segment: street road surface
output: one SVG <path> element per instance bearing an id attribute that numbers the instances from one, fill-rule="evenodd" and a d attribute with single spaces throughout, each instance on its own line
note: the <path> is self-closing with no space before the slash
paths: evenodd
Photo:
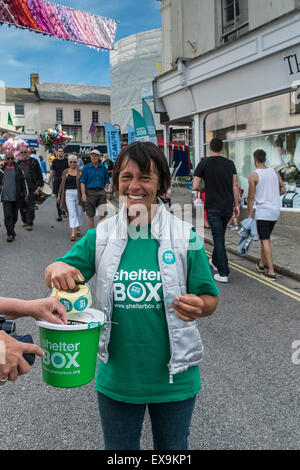
<path id="1" fill-rule="evenodd" d="M 191 428 L 190 449 L 299 449 L 300 435 L 299 423 L 300 367 L 299 361 L 300 355 L 292 346 L 299 339 L 300 293 L 299 282 L 281 276 L 276 284 L 267 282 L 255 273 L 254 264 L 237 256 L 229 255 L 231 266 L 230 283 L 221 286 L 220 302 L 216 312 L 211 316 L 198 321 L 205 349 L 205 357 L 201 364 L 202 390 L 198 396 Z M 40 360 L 38 357 L 30 373 L 0 388 L 0 430 L 2 450 L 75 449 L 104 449 L 103 440 L 98 411 L 96 393 L 93 382 L 85 386 L 73 389 L 58 389 L 47 385 L 42 381 Z M 18 221 L 16 241 L 7 244 L 2 215 L 0 211 L 0 276 L 1 296 L 29 299 L 46 296 L 50 293 L 44 283 L 44 269 L 48 264 L 71 248 L 70 233 L 67 219 L 56 223 L 55 199 L 50 198 L 38 209 L 33 232 L 27 232 Z M 39 342 L 38 328 L 32 319 L 20 319 L 17 323 L 17 334 L 32 334 L 35 342 Z M 141 445 L 142 449 L 152 449 L 150 420 L 146 416 Z M 93 279 L 89 284 L 95 292 L 95 284 Z M 211 252 L 211 245 L 206 245 L 207 252 Z"/>

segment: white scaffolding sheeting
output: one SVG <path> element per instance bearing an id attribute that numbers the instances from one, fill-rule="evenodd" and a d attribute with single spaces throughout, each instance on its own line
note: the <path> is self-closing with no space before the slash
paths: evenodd
<path id="1" fill-rule="evenodd" d="M 161 28 L 136 34 L 126 38 L 122 39 L 115 43 L 114 48 L 110 53 L 111 91 L 111 122 L 120 126 L 122 133 L 127 133 L 127 124 L 133 125 L 131 108 L 133 108 L 142 114 L 142 91 L 152 86 L 152 81 L 159 73 L 156 62 L 161 64 L 162 48 L 162 41 Z M 154 113 L 153 99 L 145 99 L 152 110 L 157 130 L 162 128 L 159 122 L 159 115 Z"/>

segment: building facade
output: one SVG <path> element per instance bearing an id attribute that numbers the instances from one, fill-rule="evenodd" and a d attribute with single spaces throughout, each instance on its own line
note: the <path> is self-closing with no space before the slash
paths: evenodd
<path id="1" fill-rule="evenodd" d="M 10 88 L 3 85 L 0 102 L 0 121 L 1 137 L 11 135 L 27 134 L 37 138 L 41 131 L 40 123 L 39 102 L 39 97 L 35 89 L 33 80 L 32 80 L 29 88 Z M 11 118 L 11 122 L 9 122 L 9 117 Z"/>
<path id="2" fill-rule="evenodd" d="M 128 130 L 127 125 L 133 125 L 132 116 L 132 107 L 142 114 L 142 98 L 144 97 L 153 112 L 156 129 L 162 131 L 159 116 L 154 114 L 152 82 L 158 72 L 158 68 L 161 64 L 161 46 L 162 42 L 161 33 L 161 28 L 149 31 L 135 34 L 120 40 L 116 42 L 112 51 L 110 51 L 111 117 L 112 124 L 119 126 L 120 130 L 122 134 L 127 134 Z"/>
<path id="3" fill-rule="evenodd" d="M 30 81 L 30 88 L 5 88 L 0 105 L 0 128 L 3 136 L 14 135 L 18 138 L 37 141 L 40 134 L 50 128 L 55 129 L 56 125 L 61 125 L 63 130 L 73 136 L 72 145 L 68 150 L 80 153 L 89 153 L 93 147 L 99 147 L 103 153 L 106 149 L 104 122 L 110 122 L 110 88 L 106 87 L 53 83 L 39 83 L 39 74 L 31 74 Z M 48 154 L 41 145 L 38 152 L 48 160 Z M 92 122 L 97 127 L 94 136 L 89 132 Z M 8 124 L 8 112 L 12 119 L 13 125 Z"/>
<path id="4" fill-rule="evenodd" d="M 202 0 L 162 0 L 163 73 L 154 80 L 155 110 L 168 118 L 165 122 L 165 133 L 173 123 L 189 122 L 193 132 L 193 147 L 196 164 L 205 154 L 209 142 L 214 135 L 225 140 L 225 156 L 234 160 L 237 168 L 240 183 L 247 198 L 248 178 L 254 168 L 252 154 L 255 149 L 262 148 L 267 152 L 267 164 L 281 171 L 284 177 L 287 190 L 290 194 L 282 197 L 282 211 L 300 212 L 300 9 L 300 0 L 216 0 L 209 2 Z M 179 35 L 174 34 L 178 27 Z"/>

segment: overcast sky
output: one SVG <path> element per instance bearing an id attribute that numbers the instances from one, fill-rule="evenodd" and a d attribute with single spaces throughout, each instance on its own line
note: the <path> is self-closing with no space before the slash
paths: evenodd
<path id="1" fill-rule="evenodd" d="M 93 50 L 83 45 L 78 45 L 59 39 L 47 37 L 32 32 L 2 25 L 0 29 L 0 79 L 9 87 L 18 87 L 29 88 L 30 72 L 39 73 L 41 82 L 64 83 L 72 83 L 105 86 L 110 86 L 109 67 L 109 52 Z M 154 0 L 84 0 L 56 0 L 57 3 L 77 9 L 114 19 L 120 22 L 117 27 L 116 41 L 133 34 L 161 27 L 160 1 Z"/>

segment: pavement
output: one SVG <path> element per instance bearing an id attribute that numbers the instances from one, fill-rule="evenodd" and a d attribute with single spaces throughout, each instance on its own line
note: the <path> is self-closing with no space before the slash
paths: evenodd
<path id="1" fill-rule="evenodd" d="M 284 225 L 277 223 L 271 236 L 271 243 L 273 258 L 274 268 L 277 273 L 293 278 L 300 281 L 300 227 Z M 172 205 L 177 204 L 191 204 L 192 200 L 192 195 L 190 190 L 180 186 L 172 189 Z M 226 241 L 225 245 L 227 251 L 232 253 L 241 257 L 236 249 L 240 238 L 237 232 L 227 228 L 225 237 Z M 245 257 L 256 264 L 260 258 L 260 241 L 253 241 L 249 251 Z M 206 245 L 213 245 L 213 237 L 210 229 L 204 229 L 204 241 Z M 246 209 L 243 209 L 239 220 L 247 219 Z"/>

